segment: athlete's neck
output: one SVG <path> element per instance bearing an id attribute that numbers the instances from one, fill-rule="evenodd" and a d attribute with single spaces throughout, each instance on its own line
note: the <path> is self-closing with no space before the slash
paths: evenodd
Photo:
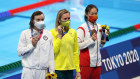
<path id="1" fill-rule="evenodd" d="M 69 29 L 69 27 L 65 28 L 64 27 L 64 31 L 68 31 Z"/>

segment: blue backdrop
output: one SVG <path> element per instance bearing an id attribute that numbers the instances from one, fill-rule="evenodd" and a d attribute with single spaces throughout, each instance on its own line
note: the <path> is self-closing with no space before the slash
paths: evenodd
<path id="1" fill-rule="evenodd" d="M 101 78 L 104 79 L 128 79 L 133 78 L 139 76 L 140 76 L 140 63 L 139 59 L 140 55 L 140 37 L 130 40 L 126 41 L 116 44 L 109 46 L 105 48 L 101 49 L 102 59 L 102 74 Z"/>

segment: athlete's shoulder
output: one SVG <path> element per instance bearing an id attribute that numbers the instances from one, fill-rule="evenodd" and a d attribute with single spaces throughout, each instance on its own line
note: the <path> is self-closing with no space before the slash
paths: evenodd
<path id="1" fill-rule="evenodd" d="M 27 30 L 23 30 L 22 33 L 27 33 L 27 35 L 30 31 L 31 33 L 31 29 L 25 29 Z"/>
<path id="2" fill-rule="evenodd" d="M 52 33 L 57 32 L 56 28 L 52 29 L 49 31 Z"/>
<path id="3" fill-rule="evenodd" d="M 86 21 L 85 23 L 84 23 L 79 27 L 83 27 L 83 28 L 87 27 Z"/>
<path id="4" fill-rule="evenodd" d="M 52 33 L 46 29 L 44 29 L 43 32 L 44 33 L 47 35 L 52 37 Z"/>
<path id="5" fill-rule="evenodd" d="M 71 31 L 75 31 L 76 30 L 72 28 L 68 29 Z"/>

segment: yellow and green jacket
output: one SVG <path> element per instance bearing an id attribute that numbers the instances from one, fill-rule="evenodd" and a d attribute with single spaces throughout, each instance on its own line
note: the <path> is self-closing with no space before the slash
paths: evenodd
<path id="1" fill-rule="evenodd" d="M 58 36 L 58 31 L 55 29 L 57 28 L 53 29 L 52 28 L 51 32 L 53 36 L 53 42 L 54 52 L 55 56 L 54 54 L 55 66 L 55 70 L 72 70 L 76 69 L 76 72 L 80 72 L 79 63 L 79 48 L 78 43 L 77 34 L 75 30 L 70 28 L 68 32 L 61 38 L 63 39 L 59 39 Z"/>

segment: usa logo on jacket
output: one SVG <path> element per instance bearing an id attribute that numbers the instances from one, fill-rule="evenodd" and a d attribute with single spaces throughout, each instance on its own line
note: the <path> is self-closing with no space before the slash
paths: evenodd
<path id="1" fill-rule="evenodd" d="M 44 34 L 43 38 L 46 42 L 48 39 L 49 38 L 45 35 Z"/>

